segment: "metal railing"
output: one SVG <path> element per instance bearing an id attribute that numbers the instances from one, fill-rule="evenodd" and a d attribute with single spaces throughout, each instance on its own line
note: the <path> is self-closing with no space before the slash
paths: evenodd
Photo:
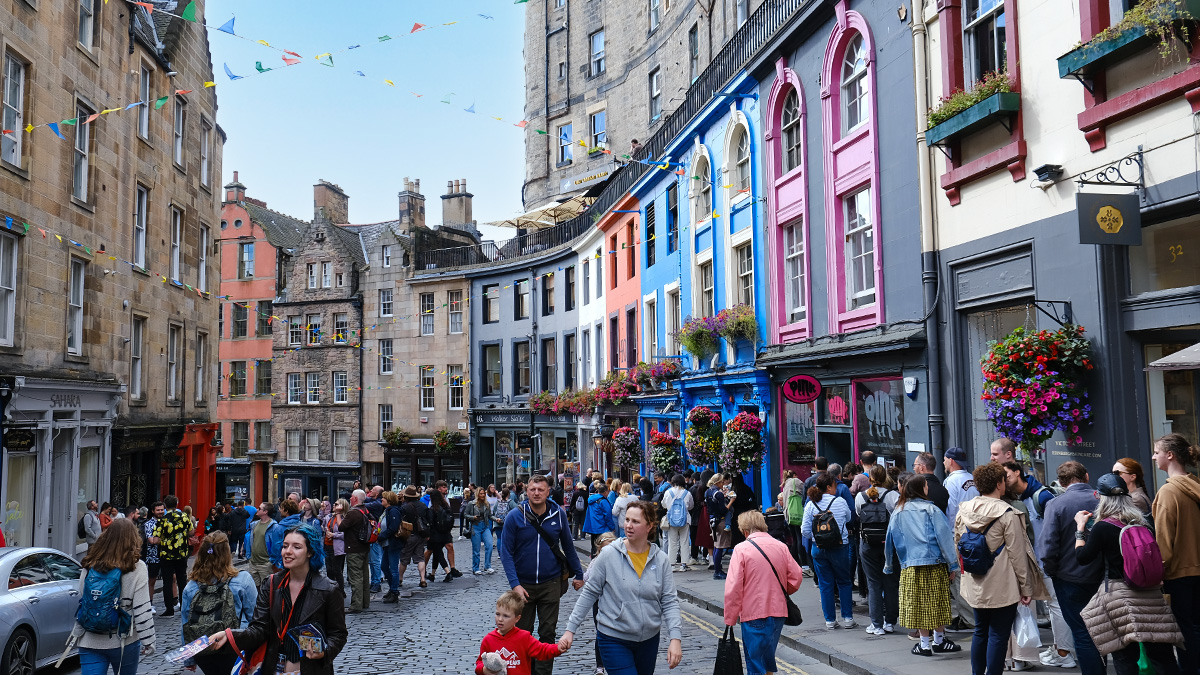
<path id="1" fill-rule="evenodd" d="M 722 48 L 688 89 L 679 107 L 667 116 L 634 157 L 638 160 L 661 157 L 668 146 L 732 79 L 760 52 L 773 41 L 781 28 L 804 7 L 815 0 L 765 0 Z M 546 229 L 528 233 L 505 242 L 498 248 L 492 241 L 477 245 L 421 252 L 418 261 L 418 269 L 436 269 L 511 260 L 534 255 L 572 241 L 588 231 L 602 215 L 627 193 L 651 167 L 638 162 L 629 162 L 612 174 L 592 205 L 583 213 L 570 220 Z"/>

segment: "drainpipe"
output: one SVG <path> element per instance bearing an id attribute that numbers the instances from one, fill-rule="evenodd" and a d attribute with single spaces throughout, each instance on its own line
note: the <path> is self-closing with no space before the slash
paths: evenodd
<path id="1" fill-rule="evenodd" d="M 534 283 L 536 277 L 536 268 L 531 266 L 528 270 L 530 300 L 529 305 L 529 312 L 531 324 L 530 351 L 530 398 L 540 390 L 540 363 L 537 358 L 540 341 L 538 333 L 538 327 L 537 290 Z M 529 405 L 530 420 L 529 427 L 529 440 L 531 452 L 530 461 L 530 474 L 532 475 L 535 469 L 535 452 L 539 455 L 536 459 L 540 461 L 540 434 L 535 436 L 534 411 Z"/>
<path id="2" fill-rule="evenodd" d="M 917 149 L 922 260 L 922 278 L 927 346 L 927 392 L 929 403 L 930 450 L 941 463 L 945 445 L 944 432 L 945 417 L 942 403 L 940 337 L 936 308 L 939 297 L 939 263 L 935 220 L 931 154 L 926 144 L 927 115 L 929 98 L 927 73 L 928 59 L 927 48 L 928 44 L 923 2 L 914 2 L 912 26 L 916 99 L 916 141 Z"/>
<path id="3" fill-rule="evenodd" d="M 365 483 L 365 475 L 364 448 L 362 426 L 364 411 L 362 388 L 364 373 L 364 364 L 363 349 L 356 349 L 357 355 L 359 376 L 358 413 L 358 446 L 360 462 L 360 480 Z M 351 301 L 356 311 L 359 327 L 359 341 L 360 347 L 363 340 L 364 314 L 364 304 L 362 296 L 358 295 Z M 334 490 L 336 491 L 336 480 L 335 478 Z M 385 456 L 385 467 L 386 465 L 386 454 Z M 388 478 L 384 476 L 385 482 Z"/>

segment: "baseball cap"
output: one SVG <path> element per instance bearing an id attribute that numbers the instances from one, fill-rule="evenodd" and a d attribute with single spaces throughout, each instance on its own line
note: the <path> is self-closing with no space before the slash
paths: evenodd
<path id="1" fill-rule="evenodd" d="M 1097 480 L 1097 489 L 1100 495 L 1109 497 L 1130 495 L 1127 485 L 1122 477 L 1115 473 L 1105 473 Z"/>
<path id="2" fill-rule="evenodd" d="M 945 457 L 956 461 L 964 465 L 969 462 L 968 455 L 964 449 L 956 447 L 953 447 L 946 450 L 944 454 Z"/>

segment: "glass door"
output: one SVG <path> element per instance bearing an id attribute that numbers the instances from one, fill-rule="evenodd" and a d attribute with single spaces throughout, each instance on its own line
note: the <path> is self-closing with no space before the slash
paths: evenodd
<path id="1" fill-rule="evenodd" d="M 1181 434 L 1192 444 L 1197 443 L 1198 424 L 1196 403 L 1197 399 L 1197 387 L 1200 382 L 1195 370 L 1160 371 L 1147 371 L 1147 387 L 1149 403 L 1151 443 L 1162 436 L 1173 433 Z M 1145 344 L 1144 351 L 1146 363 L 1151 363 L 1191 345 L 1184 343 Z M 1166 474 L 1155 469 L 1152 460 L 1143 465 L 1148 479 L 1153 472 L 1154 489 L 1160 488 L 1165 482 Z M 1148 447 L 1143 454 L 1148 460 L 1151 456 L 1152 447 Z"/>

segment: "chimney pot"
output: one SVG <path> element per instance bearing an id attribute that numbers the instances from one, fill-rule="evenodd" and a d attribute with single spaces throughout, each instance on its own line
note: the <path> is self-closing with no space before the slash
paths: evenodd
<path id="1" fill-rule="evenodd" d="M 454 192 L 454 182 L 452 181 L 448 181 L 447 184 L 447 194 L 453 194 Z"/>
<path id="2" fill-rule="evenodd" d="M 461 180 L 461 191 L 465 193 L 467 190 L 467 181 L 465 178 Z"/>
<path id="3" fill-rule="evenodd" d="M 237 182 L 238 180 L 238 171 L 235 170 L 233 173 L 233 178 L 234 182 Z"/>

